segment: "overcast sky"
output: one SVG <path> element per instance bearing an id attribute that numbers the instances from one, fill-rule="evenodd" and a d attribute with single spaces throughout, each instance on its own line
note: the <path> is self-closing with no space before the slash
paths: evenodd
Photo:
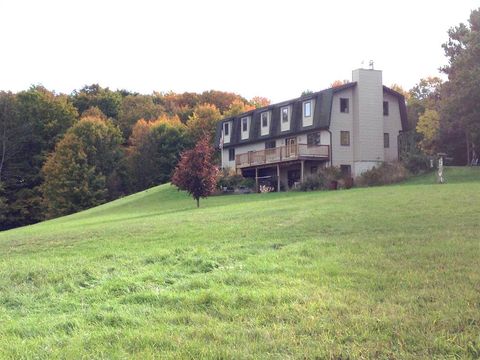
<path id="1" fill-rule="evenodd" d="M 411 88 L 420 78 L 438 74 L 438 68 L 446 62 L 440 45 L 447 40 L 447 29 L 467 20 L 471 10 L 479 6 L 478 1 L 468 0 L 442 1 L 405 0 L 401 1 L 306 1 L 302 0 L 282 1 L 245 0 L 241 1 L 220 1 L 88 0 L 0 0 L 0 89 L 16 91 L 26 89 L 33 84 L 42 84 L 51 90 L 68 93 L 87 84 L 97 83 L 105 87 L 126 89 L 148 94 L 154 91 L 197 92 L 212 89 L 236 92 L 248 98 L 258 95 L 267 97 L 276 102 L 299 96 L 306 89 L 317 91 L 328 87 L 336 79 L 350 79 L 352 70 L 374 59 L 375 68 L 383 71 L 384 85 L 396 83 L 407 89 Z"/>

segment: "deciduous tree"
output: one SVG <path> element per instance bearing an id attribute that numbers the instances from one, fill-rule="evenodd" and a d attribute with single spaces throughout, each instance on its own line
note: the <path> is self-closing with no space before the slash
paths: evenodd
<path id="1" fill-rule="evenodd" d="M 420 146 L 423 151 L 427 154 L 432 155 L 437 152 L 439 132 L 440 126 L 440 118 L 438 112 L 435 110 L 427 109 L 419 118 L 419 120 L 416 129 L 417 132 L 422 135 L 422 139 L 420 142 Z"/>
<path id="2" fill-rule="evenodd" d="M 205 198 L 212 194 L 215 190 L 218 170 L 213 161 L 214 149 L 210 144 L 209 138 L 204 138 L 197 143 L 194 149 L 184 151 L 178 164 L 175 169 L 172 179 L 172 184 L 176 185 L 181 190 L 187 191 L 196 201 L 198 208 L 200 203 L 200 198 Z"/>
<path id="3" fill-rule="evenodd" d="M 98 205 L 106 201 L 107 197 L 106 180 L 104 175 L 98 172 L 89 160 L 83 141 L 73 133 L 68 133 L 58 144 L 54 152 L 48 157 L 43 169 L 45 180 L 42 186 L 42 190 L 47 210 L 47 217 L 55 217 L 72 213 Z"/>
<path id="4" fill-rule="evenodd" d="M 115 187 L 119 185 L 116 178 L 122 155 L 121 148 L 122 139 L 119 129 L 108 120 L 103 120 L 99 118 L 87 117 L 77 122 L 57 145 L 54 152 L 50 155 L 42 170 L 45 180 L 41 188 L 48 211 L 48 217 L 63 215 L 88 208 L 114 198 L 120 190 Z"/>
<path id="5" fill-rule="evenodd" d="M 155 121 L 149 122 L 142 120 L 138 121 L 134 127 L 129 142 L 131 145 L 128 151 L 128 164 L 130 176 L 129 176 L 132 191 L 138 191 L 167 182 L 169 180 L 182 151 L 189 146 L 190 142 L 186 134 L 186 126 L 181 123 L 178 117 L 170 117 L 163 116 Z"/>
<path id="6" fill-rule="evenodd" d="M 420 116 L 428 109 L 439 111 L 440 101 L 440 94 L 443 81 L 437 77 L 426 77 L 428 78 L 423 78 L 408 92 L 408 96 L 406 96 L 407 102 L 407 116 L 409 123 L 409 128 L 415 129 L 417 125 Z"/>
<path id="7" fill-rule="evenodd" d="M 196 104 L 205 103 L 215 105 L 218 110 L 223 113 L 228 110 L 232 103 L 239 101 L 247 104 L 247 100 L 239 95 L 230 92 L 226 92 L 213 90 L 209 90 L 202 93 L 199 98 L 199 102 Z"/>
<path id="8" fill-rule="evenodd" d="M 336 80 L 331 83 L 330 87 L 333 88 L 339 87 L 349 82 L 348 80 Z"/>
<path id="9" fill-rule="evenodd" d="M 122 154 L 121 144 L 124 142 L 120 131 L 111 121 L 93 117 L 84 117 L 68 131 L 74 134 L 82 141 L 89 165 L 94 167 L 96 171 L 106 177 L 108 183 L 110 177 L 115 176 Z M 118 191 L 115 189 L 109 189 L 109 193 Z"/>
<path id="10" fill-rule="evenodd" d="M 268 98 L 259 96 L 255 96 L 250 100 L 250 104 L 257 108 L 265 107 L 271 104 L 270 100 Z"/>
<path id="11" fill-rule="evenodd" d="M 164 113 L 164 108 L 159 104 L 155 104 L 152 96 L 144 95 L 129 95 L 124 98 L 120 107 L 118 118 L 118 124 L 126 140 L 131 134 L 132 129 L 137 120 L 144 119 L 148 121 L 154 120 Z"/>
<path id="12" fill-rule="evenodd" d="M 194 113 L 188 118 L 187 124 L 188 134 L 194 143 L 198 142 L 201 138 L 207 137 L 211 139 L 215 136 L 216 127 L 218 122 L 222 117 L 220 112 L 215 105 L 209 104 L 201 104 L 195 108 Z"/>
<path id="13" fill-rule="evenodd" d="M 441 126 L 443 134 L 449 134 L 457 137 L 461 141 L 452 144 L 463 146 L 466 156 L 466 162 L 470 162 L 473 147 L 480 148 L 480 8 L 471 12 L 468 24 L 463 23 L 448 30 L 449 40 L 442 46 L 449 63 L 441 70 L 448 75 L 448 80 L 442 89 Z M 451 143 L 444 135 L 445 143 Z M 464 136 L 458 137 L 459 132 Z"/>
<path id="14" fill-rule="evenodd" d="M 5 219 L 0 225 L 1 230 L 37 222 L 43 219 L 43 210 L 41 204 L 41 195 L 39 187 L 42 182 L 41 170 L 48 153 L 53 150 L 56 142 L 63 136 L 65 132 L 77 119 L 78 113 L 67 96 L 51 92 L 41 86 L 34 86 L 27 90 L 14 95 L 10 94 L 1 97 L 0 114 L 0 128 L 7 131 L 2 143 L 7 145 L 2 166 L 2 179 L 8 206 L 8 212 Z"/>
<path id="15" fill-rule="evenodd" d="M 80 113 L 82 113 L 86 110 L 92 107 L 97 107 L 108 117 L 117 119 L 122 100 L 122 96 L 120 92 L 116 91 L 112 91 L 108 88 L 103 88 L 97 84 L 93 84 L 82 88 L 82 89 L 73 91 L 71 96 L 73 103 Z"/>
<path id="16" fill-rule="evenodd" d="M 236 100 L 229 106 L 228 110 L 223 113 L 224 117 L 228 117 L 235 116 L 248 111 L 255 109 L 255 107 L 251 105 L 249 105 L 244 102 L 240 100 Z"/>

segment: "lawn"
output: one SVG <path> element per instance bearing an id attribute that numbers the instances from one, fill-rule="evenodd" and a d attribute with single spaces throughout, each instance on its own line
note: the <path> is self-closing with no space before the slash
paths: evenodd
<path id="1" fill-rule="evenodd" d="M 307 359 L 314 358 L 480 358 L 480 169 L 446 168 L 447 184 L 437 185 L 433 174 L 419 177 L 400 185 L 325 192 L 297 192 L 213 197 L 202 201 L 199 210 L 191 198 L 167 184 L 81 213 L 0 234 L 0 355 L 1 359 L 158 358 Z"/>

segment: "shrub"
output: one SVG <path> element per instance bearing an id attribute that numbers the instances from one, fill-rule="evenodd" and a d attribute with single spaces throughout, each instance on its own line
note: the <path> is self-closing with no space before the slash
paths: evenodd
<path id="1" fill-rule="evenodd" d="M 352 177 L 346 176 L 341 179 L 340 179 L 338 183 L 338 187 L 341 189 L 349 189 L 353 187 L 354 185 L 354 180 Z"/>
<path id="2" fill-rule="evenodd" d="M 241 175 L 237 174 L 234 170 L 229 168 L 224 168 L 220 173 L 217 179 L 217 188 L 222 189 L 227 189 L 232 190 L 240 188 L 244 188 L 253 189 L 255 183 L 254 179 L 250 178 L 246 178 Z"/>
<path id="3" fill-rule="evenodd" d="M 330 188 L 332 182 L 335 182 L 341 179 L 341 172 L 339 167 L 329 166 L 330 167 L 321 168 L 317 174 L 310 175 L 305 177 L 304 181 L 300 185 L 300 190 L 303 191 L 324 190 Z"/>
<path id="4" fill-rule="evenodd" d="M 253 189 L 255 185 L 255 180 L 252 178 L 247 178 L 241 177 L 241 179 L 238 186 L 241 187 L 247 188 L 249 189 Z"/>
<path id="5" fill-rule="evenodd" d="M 413 174 L 418 174 L 429 170 L 429 159 L 426 155 L 419 153 L 415 154 L 410 154 L 404 157 L 402 161 L 407 170 L 411 172 Z"/>
<path id="6" fill-rule="evenodd" d="M 393 163 L 384 163 L 377 167 L 373 167 L 373 168 L 361 174 L 356 180 L 357 184 L 360 186 L 374 186 L 390 184 L 400 182 L 404 180 L 409 176 L 409 172 L 403 164 L 399 162 Z"/>
<path id="7" fill-rule="evenodd" d="M 306 176 L 304 180 L 300 185 L 300 190 L 303 191 L 310 191 L 324 189 L 328 186 L 324 175 L 320 173 L 312 175 Z"/>
<path id="8" fill-rule="evenodd" d="M 342 174 L 340 168 L 335 166 L 330 166 L 320 169 L 319 173 L 323 175 L 328 183 L 339 180 L 342 178 Z"/>

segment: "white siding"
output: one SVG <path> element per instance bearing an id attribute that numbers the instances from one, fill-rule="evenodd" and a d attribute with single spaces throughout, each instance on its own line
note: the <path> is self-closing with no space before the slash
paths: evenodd
<path id="1" fill-rule="evenodd" d="M 358 82 L 354 94 L 353 114 L 354 130 L 353 138 L 354 146 L 354 164 L 353 171 L 355 175 L 358 175 L 368 167 L 380 163 L 384 160 L 383 132 L 383 95 L 382 72 L 377 70 L 363 69 L 353 71 L 353 81 Z"/>
<path id="2" fill-rule="evenodd" d="M 333 100 L 331 114 L 331 120 L 330 129 L 332 136 L 332 163 L 334 166 L 349 165 L 353 167 L 354 155 L 354 140 L 353 117 L 353 104 L 354 90 L 350 88 L 337 93 L 333 96 Z M 350 131 L 350 146 L 342 146 L 340 140 L 340 135 L 341 131 Z M 340 112 L 340 98 L 345 98 L 349 99 L 349 113 L 344 113 Z"/>
<path id="3" fill-rule="evenodd" d="M 381 71 L 373 70 L 360 69 L 353 72 L 353 80 L 357 82 L 356 90 L 358 101 L 354 103 L 354 121 L 359 125 L 356 129 L 354 157 L 355 161 L 383 161 L 384 157 L 383 142 L 383 94 L 382 75 Z"/>
<path id="4" fill-rule="evenodd" d="M 312 130 L 311 132 L 303 134 L 297 136 L 297 143 L 300 144 L 307 144 L 307 138 L 309 133 L 321 132 L 320 133 L 320 145 L 330 145 L 330 134 L 328 131 L 322 130 L 323 131 L 317 130 Z M 285 145 L 285 141 L 283 137 L 282 141 L 282 145 Z"/>
<path id="5" fill-rule="evenodd" d="M 244 153 L 248 153 L 249 151 L 253 151 L 264 150 L 265 148 L 265 142 L 264 140 L 262 141 L 257 143 L 241 145 L 235 147 L 235 155 L 243 154 Z M 223 149 L 223 158 L 222 167 L 227 168 L 235 168 L 235 161 L 229 161 L 229 149 L 227 149 L 229 148 Z"/>
<path id="6" fill-rule="evenodd" d="M 321 137 L 320 141 L 321 145 L 330 145 L 330 132 L 328 131 L 323 130 L 322 132 L 321 130 Z"/>

